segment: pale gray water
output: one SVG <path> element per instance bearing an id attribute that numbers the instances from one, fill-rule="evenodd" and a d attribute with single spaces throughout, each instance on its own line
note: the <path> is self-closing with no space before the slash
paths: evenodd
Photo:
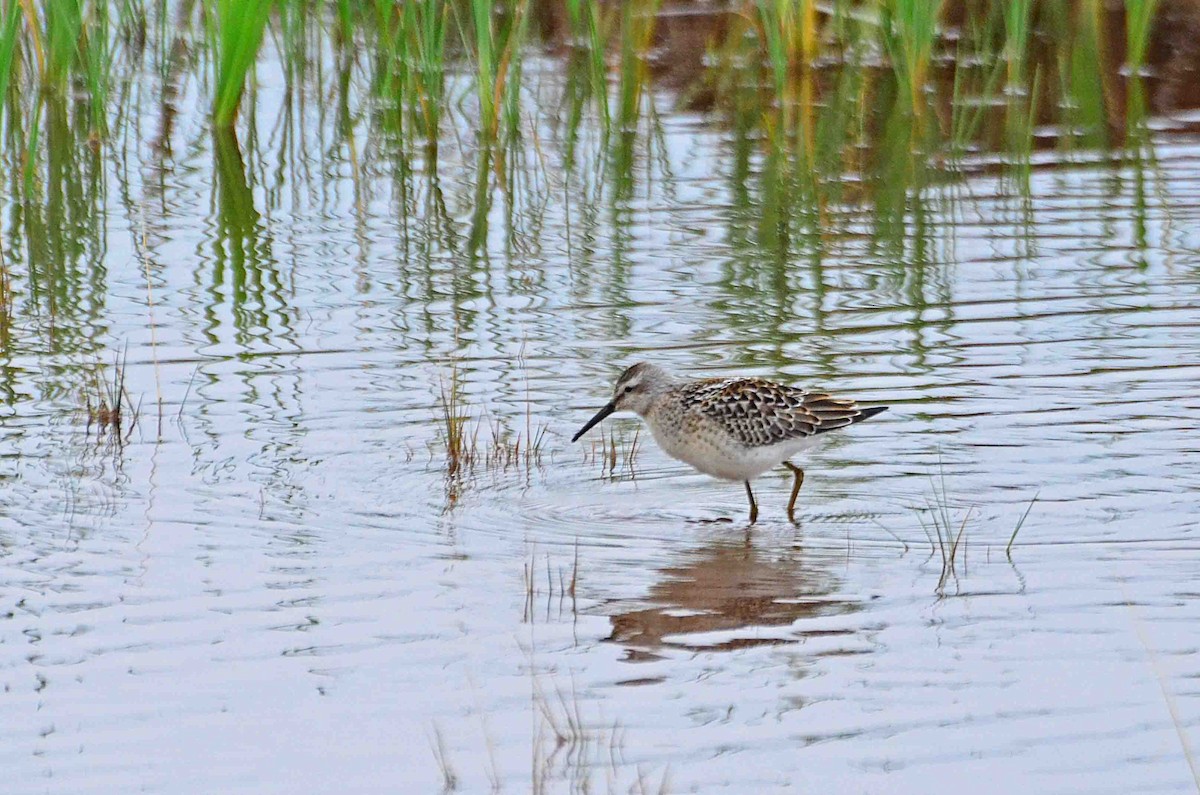
<path id="1" fill-rule="evenodd" d="M 343 149 L 309 141 L 304 182 L 263 120 L 250 163 L 255 211 L 243 273 L 216 216 L 212 140 L 184 114 L 171 158 L 151 154 L 147 133 L 117 144 L 134 162 L 104 169 L 95 230 L 61 233 L 84 242 L 55 275 L 33 266 L 11 213 L 2 220 L 15 304 L 4 360 L 0 535 L 0 763 L 8 792 L 430 792 L 442 787 L 437 736 L 462 792 L 548 788 L 626 791 L 640 779 L 649 790 L 747 792 L 1190 792 L 1197 786 L 1188 760 L 1200 739 L 1197 519 L 1200 515 L 1200 138 L 1159 132 L 1156 164 L 1049 163 L 1033 171 L 1028 202 L 992 176 L 931 192 L 903 238 L 880 242 L 871 212 L 847 207 L 818 258 L 800 241 L 783 263 L 753 241 L 758 195 L 737 199 L 729 138 L 693 116 L 664 115 L 661 146 L 641 162 L 632 199 L 591 202 L 552 165 L 535 171 L 543 203 L 494 204 L 486 262 L 463 254 L 473 186 L 447 161 L 441 182 L 450 219 L 430 221 L 431 182 L 423 170 L 399 181 L 367 148 L 357 190 Z M 834 390 L 893 408 L 809 456 L 799 526 L 783 521 L 790 476 L 783 470 L 757 483 L 762 519 L 747 533 L 743 489 L 696 475 L 648 445 L 612 479 L 569 437 L 605 399 L 620 367 L 643 357 L 694 374 L 750 373 Z M 547 429 L 541 460 L 446 481 L 437 393 L 456 360 L 471 413 Z M 128 344 L 128 392 L 142 402 L 140 422 L 123 450 L 98 441 L 79 410 L 80 367 Z M 943 480 L 955 529 L 967 514 L 963 564 L 939 597 L 940 565 L 920 522 Z M 1040 495 L 1007 561 L 1003 547 L 1033 496 Z"/>

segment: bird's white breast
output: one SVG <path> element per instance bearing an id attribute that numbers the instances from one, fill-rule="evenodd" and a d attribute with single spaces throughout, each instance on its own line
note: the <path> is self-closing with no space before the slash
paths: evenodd
<path id="1" fill-rule="evenodd" d="M 769 445 L 745 446 L 711 424 L 688 417 L 679 427 L 662 426 L 652 421 L 648 423 L 658 445 L 670 456 L 688 464 L 705 474 L 722 479 L 738 481 L 750 480 L 821 441 L 819 437 L 799 437 Z"/>

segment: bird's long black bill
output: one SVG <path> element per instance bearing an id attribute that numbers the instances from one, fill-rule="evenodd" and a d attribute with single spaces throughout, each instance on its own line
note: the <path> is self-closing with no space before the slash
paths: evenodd
<path id="1" fill-rule="evenodd" d="M 607 417 L 615 411 L 615 403 L 611 401 L 602 408 L 572 437 L 571 441 L 575 442 L 589 430 Z"/>

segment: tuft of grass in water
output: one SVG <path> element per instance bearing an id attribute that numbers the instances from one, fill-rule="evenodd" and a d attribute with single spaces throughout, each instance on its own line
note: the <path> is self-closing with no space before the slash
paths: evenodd
<path id="1" fill-rule="evenodd" d="M 600 469 L 604 478 L 615 479 L 627 473 L 631 476 L 635 476 L 634 464 L 636 456 L 640 449 L 640 427 L 636 429 L 633 438 L 627 442 L 624 435 L 619 436 L 616 430 L 610 426 L 606 429 L 602 427 L 598 439 L 593 438 L 591 448 L 584 453 L 585 462 L 592 464 Z"/>
<path id="2" fill-rule="evenodd" d="M 1028 53 L 1028 47 L 1032 31 L 1032 14 L 1033 0 L 1011 0 L 1006 4 L 1004 13 L 1005 25 L 1005 35 L 1004 54 L 1008 72 L 1008 82 L 1011 89 L 1016 89 L 1025 86 L 1025 70 Z"/>
<path id="3" fill-rule="evenodd" d="M 594 98 L 601 117 L 601 129 L 607 131 L 610 124 L 610 114 L 608 101 L 606 49 L 599 5 L 595 0 L 565 0 L 573 47 L 586 49 L 585 89 L 579 95 L 580 105 L 589 98 Z M 567 125 L 572 132 L 579 122 L 576 118 L 576 125 Z"/>
<path id="4" fill-rule="evenodd" d="M 479 124 L 485 135 L 489 140 L 495 136 L 496 115 L 496 106 L 495 93 L 498 88 L 497 71 L 496 34 L 492 11 L 492 3 L 488 0 L 470 0 L 470 17 L 477 71 L 476 82 L 479 105 Z"/>
<path id="5" fill-rule="evenodd" d="M 908 109 L 915 116 L 921 116 L 926 104 L 925 91 L 933 48 L 938 36 L 938 24 L 944 0 L 882 0 L 880 10 L 881 31 L 883 43 L 903 92 L 908 97 Z"/>
<path id="6" fill-rule="evenodd" d="M 1106 83 L 1101 4 L 1093 0 L 1079 4 L 1072 18 L 1064 20 L 1062 27 L 1070 32 L 1072 45 L 1063 56 L 1063 85 L 1061 91 L 1063 110 L 1062 124 L 1073 133 L 1064 137 L 1064 145 L 1072 146 L 1076 137 L 1085 147 L 1102 148 L 1109 146 L 1108 99 L 1109 89 Z"/>
<path id="7" fill-rule="evenodd" d="M 1039 491 L 1031 500 L 1028 507 L 1017 523 L 1013 531 L 1005 548 L 1005 553 L 1008 560 L 1012 562 L 1012 548 L 1020 531 L 1033 508 L 1040 494 Z"/>
<path id="8" fill-rule="evenodd" d="M 10 85 L 21 19 L 21 14 L 16 0 L 3 0 L 3 4 L 0 8 L 0 120 L 2 120 L 7 104 L 8 89 Z"/>
<path id="9" fill-rule="evenodd" d="M 982 60 L 988 46 L 977 38 L 983 34 L 976 30 L 976 37 L 971 41 L 960 37 L 955 54 L 955 60 L 959 65 L 954 71 L 951 102 L 952 106 L 948 146 L 951 161 L 958 164 L 970 146 L 978 140 L 989 110 L 998 94 L 1008 66 L 1003 62 L 998 62 L 984 73 L 979 80 L 971 80 L 972 71 L 962 65 L 968 62 Z"/>
<path id="10" fill-rule="evenodd" d="M 468 427 L 468 418 L 464 410 L 461 381 L 457 364 L 451 370 L 448 384 L 443 381 L 440 385 L 441 431 L 445 448 L 447 476 L 451 478 L 456 478 L 473 468 L 478 459 L 478 423 L 473 430 Z"/>
<path id="11" fill-rule="evenodd" d="M 497 419 L 487 423 L 490 433 L 487 447 L 472 462 L 478 461 L 488 469 L 504 471 L 520 466 L 530 471 L 542 465 L 545 438 L 548 428 L 547 424 L 541 424 L 528 430 L 524 435 L 520 432 L 513 433 L 504 423 Z"/>
<path id="12" fill-rule="evenodd" d="M 1041 84 L 1041 71 L 1039 67 L 1035 70 L 1029 94 L 1028 103 L 1018 101 L 1018 97 L 1010 96 L 1006 116 L 1006 130 L 1010 169 L 1018 194 L 1028 198 L 1031 194 L 1032 157 L 1034 142 L 1034 132 L 1038 111 L 1038 101 Z"/>
<path id="13" fill-rule="evenodd" d="M 446 59 L 446 34 L 449 16 L 449 3 L 444 0 L 412 0 L 402 4 L 396 35 L 391 40 L 396 51 L 393 56 L 401 61 L 398 91 L 407 99 L 415 131 L 424 138 L 429 146 L 436 146 L 444 100 L 444 82 Z M 377 0 L 380 16 L 384 17 L 392 12 L 393 4 L 384 0 Z"/>
<path id="14" fill-rule="evenodd" d="M 649 773 L 639 767 L 633 782 L 625 782 L 620 769 L 625 733 L 619 723 L 605 724 L 588 717 L 572 680 L 569 693 L 555 683 L 551 695 L 536 676 L 532 680 L 532 706 L 537 720 L 532 751 L 530 792 L 539 795 L 547 794 L 551 782 L 556 779 L 564 784 L 564 791 L 583 793 L 598 791 L 597 780 L 606 791 L 665 795 L 670 789 L 669 769 L 665 770 L 657 782 L 653 781 Z"/>
<path id="15" fill-rule="evenodd" d="M 558 601 L 560 615 L 565 612 L 565 603 L 568 598 L 571 602 L 571 613 L 575 612 L 575 601 L 579 572 L 579 560 L 578 543 L 576 543 L 573 562 L 569 575 L 562 566 L 553 571 L 549 555 L 545 555 L 544 577 L 538 565 L 536 555 L 531 555 L 529 560 L 523 563 L 522 575 L 525 597 L 522 621 L 531 624 L 535 618 L 535 599 L 543 596 L 546 601 L 546 617 L 550 618 L 551 608 L 554 601 Z"/>
<path id="16" fill-rule="evenodd" d="M 85 82 L 87 86 L 90 124 L 89 139 L 94 145 L 106 134 L 112 66 L 115 53 L 115 45 L 110 39 L 109 5 L 105 0 L 98 0 L 92 4 L 88 24 L 80 46 L 84 69 Z"/>
<path id="17" fill-rule="evenodd" d="M 457 480 L 480 468 L 485 470 L 504 472 L 520 467 L 529 472 L 542 467 L 548 424 L 533 424 L 532 415 L 527 413 L 525 420 L 526 431 L 514 433 L 501 419 L 489 419 L 480 413 L 473 421 L 464 397 L 460 372 L 456 364 L 451 367 L 449 376 L 439 383 L 440 434 L 445 450 L 445 467 L 448 478 Z M 489 432 L 486 438 L 482 436 L 484 428 Z"/>
<path id="18" fill-rule="evenodd" d="M 213 121 L 217 127 L 228 127 L 234 123 L 249 75 L 255 66 L 259 49 L 270 15 L 273 0 L 205 0 L 214 43 L 216 69 L 214 78 Z"/>
<path id="19" fill-rule="evenodd" d="M 539 667 L 532 664 L 532 651 L 527 648 L 526 653 L 530 655 L 530 709 L 533 732 L 528 781 L 512 780 L 506 789 L 496 769 L 494 743 L 485 720 L 482 729 L 486 752 L 483 767 L 492 792 L 515 790 L 540 795 L 555 791 L 576 793 L 621 792 L 639 795 L 666 795 L 671 789 L 669 766 L 660 774 L 637 765 L 630 771 L 623 758 L 626 732 L 619 722 L 609 722 L 591 714 L 586 701 L 582 699 L 573 679 L 567 686 L 538 672 Z M 435 721 L 427 734 L 444 792 L 458 791 L 462 782 L 450 758 L 440 726 Z"/>
<path id="20" fill-rule="evenodd" d="M 919 512 L 918 517 L 931 548 L 930 556 L 941 554 L 941 572 L 934 591 L 939 596 L 943 596 L 950 581 L 959 579 L 960 551 L 964 567 L 966 554 L 965 532 L 975 507 L 968 507 L 960 522 L 957 516 L 952 516 L 952 507 L 947 492 L 945 476 L 942 471 L 939 481 L 931 481 L 933 496 L 926 499 L 926 513 L 929 517 L 929 521 Z"/>
<path id="21" fill-rule="evenodd" d="M 84 381 L 81 398 L 86 418 L 88 434 L 95 427 L 99 439 L 106 439 L 119 447 L 127 443 L 138 421 L 139 407 L 134 404 L 125 384 L 127 350 L 114 355 L 111 372 L 99 359 L 91 366 Z"/>
<path id="22" fill-rule="evenodd" d="M 1153 23 L 1159 0 L 1125 0 L 1126 24 L 1126 68 L 1131 75 L 1138 75 L 1143 68 L 1152 30 Z"/>
<path id="23" fill-rule="evenodd" d="M 641 0 L 641 2 L 628 2 L 621 4 L 621 24 L 617 34 L 621 45 L 617 94 L 617 124 L 621 134 L 631 134 L 635 132 L 640 118 L 642 102 L 649 76 L 649 69 L 646 59 L 654 34 L 660 0 Z"/>
<path id="24" fill-rule="evenodd" d="M 43 5 L 42 28 L 38 28 L 31 17 L 37 16 L 26 11 L 41 55 L 39 65 L 43 87 L 64 94 L 67 88 L 67 80 L 78 46 L 83 27 L 83 10 L 79 0 L 54 0 Z"/>
<path id="25" fill-rule="evenodd" d="M 443 792 L 449 793 L 458 789 L 458 777 L 450 760 L 442 732 L 438 726 L 434 724 L 433 735 L 430 739 L 430 746 L 441 775 L 443 784 Z"/>
<path id="26" fill-rule="evenodd" d="M 490 0 L 469 0 L 469 24 L 459 24 L 465 47 L 475 57 L 477 94 L 479 109 L 479 131 L 484 144 L 496 140 L 501 119 L 505 120 L 507 129 L 516 134 L 518 116 L 518 94 L 520 86 L 520 71 L 530 12 L 529 0 L 514 0 L 505 9 L 505 13 L 497 15 Z"/>

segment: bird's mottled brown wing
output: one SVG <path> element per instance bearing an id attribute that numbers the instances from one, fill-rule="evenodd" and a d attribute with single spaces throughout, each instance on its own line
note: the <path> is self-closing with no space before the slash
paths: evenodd
<path id="1" fill-rule="evenodd" d="M 753 447 L 774 444 L 790 439 L 811 436 L 848 425 L 873 414 L 874 410 L 861 411 L 853 400 L 836 398 L 824 393 L 814 392 L 757 378 L 715 379 L 698 380 L 685 388 L 683 398 L 686 411 L 698 411 L 721 424 L 737 442 Z"/>

